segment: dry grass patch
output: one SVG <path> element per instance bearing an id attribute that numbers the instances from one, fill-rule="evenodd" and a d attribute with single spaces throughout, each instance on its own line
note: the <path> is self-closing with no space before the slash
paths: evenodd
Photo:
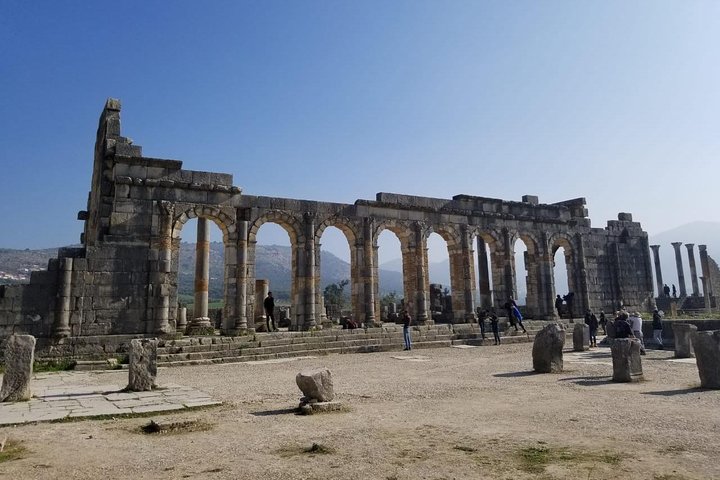
<path id="1" fill-rule="evenodd" d="M 12 440 L 6 440 L 2 442 L 2 449 L 0 449 L 0 463 L 16 460 L 24 458 L 25 454 L 27 453 L 27 449 L 19 442 Z"/>
<path id="2" fill-rule="evenodd" d="M 335 453 L 335 449 L 329 446 L 322 444 L 313 442 L 311 446 L 307 447 L 308 446 L 291 445 L 282 447 L 276 451 L 281 457 L 291 457 L 306 454 L 314 455 L 321 454 L 331 454 Z"/>
<path id="3" fill-rule="evenodd" d="M 152 420 L 149 423 L 139 427 L 140 432 L 144 434 L 176 434 L 211 430 L 214 425 L 198 420 L 193 420 L 178 422 L 170 422 L 158 423 Z"/>
<path id="4" fill-rule="evenodd" d="M 566 447 L 558 447 L 554 448 L 543 444 L 539 444 L 541 445 L 522 448 L 516 451 L 515 456 L 519 463 L 519 468 L 528 473 L 536 474 L 543 473 L 548 465 L 562 463 L 571 464 L 594 463 L 604 463 L 612 465 L 616 465 L 620 463 L 622 459 L 620 455 L 606 451 L 597 453 L 570 449 Z"/>

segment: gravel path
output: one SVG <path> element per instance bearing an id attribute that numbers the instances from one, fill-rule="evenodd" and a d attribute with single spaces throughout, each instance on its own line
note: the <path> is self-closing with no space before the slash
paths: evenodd
<path id="1" fill-rule="evenodd" d="M 700 391 L 697 370 L 693 363 L 669 361 L 673 352 L 651 351 L 643 359 L 646 381 L 638 384 L 616 384 L 609 381 L 612 368 L 608 349 L 602 347 L 587 354 L 566 353 L 564 374 L 532 375 L 531 343 L 496 347 L 431 349 L 418 351 L 326 356 L 279 363 L 238 364 L 160 369 L 158 381 L 189 386 L 204 391 L 225 404 L 219 408 L 151 417 L 160 423 L 197 421 L 197 431 L 150 435 L 138 433 L 148 417 L 30 425 L 0 429 L 0 438 L 25 448 L 23 458 L 0 463 L 1 479 L 80 479 L 101 478 L 166 479 L 189 478 L 218 479 L 391 479 L 530 478 L 583 479 L 622 478 L 664 480 L 720 478 L 716 454 L 720 446 L 720 391 Z M 300 368 L 325 365 L 332 371 L 338 399 L 351 411 L 301 417 L 290 412 L 301 396 L 293 378 Z M 64 376 L 62 383 L 127 384 L 125 371 Z M 315 443 L 327 449 L 328 453 L 305 453 Z M 41 382 L 60 381 L 50 376 Z"/>

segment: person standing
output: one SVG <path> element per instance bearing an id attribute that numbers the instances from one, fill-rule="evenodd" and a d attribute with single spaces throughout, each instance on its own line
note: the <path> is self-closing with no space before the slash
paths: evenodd
<path id="1" fill-rule="evenodd" d="M 558 318 L 562 318 L 562 314 L 563 300 L 559 294 L 558 294 L 555 300 L 555 304 L 554 304 L 558 314 Z"/>
<path id="2" fill-rule="evenodd" d="M 606 329 L 607 324 L 607 320 L 605 314 L 603 310 L 600 310 L 600 315 L 599 324 L 603 329 L 603 334 L 607 336 L 607 327 Z"/>
<path id="3" fill-rule="evenodd" d="M 493 344 L 498 345 L 501 343 L 499 332 L 499 323 L 497 315 L 495 313 L 491 313 L 489 318 L 490 318 L 491 327 L 494 337 L 495 343 Z"/>
<path id="4" fill-rule="evenodd" d="M 484 341 L 486 338 L 486 331 L 485 320 L 487 316 L 487 312 L 486 310 L 482 310 L 479 308 L 477 309 L 478 315 L 478 320 L 481 336 L 481 337 Z"/>
<path id="5" fill-rule="evenodd" d="M 653 312 L 652 329 L 653 327 L 653 337 L 658 346 L 659 349 L 664 349 L 664 346 L 662 338 L 662 316 L 656 308 Z"/>
<path id="6" fill-rule="evenodd" d="M 633 335 L 640 341 L 641 355 L 645 355 L 646 353 L 644 343 L 642 328 L 642 319 L 640 314 L 637 310 L 630 315 L 629 320 L 632 330 Z"/>
<path id="7" fill-rule="evenodd" d="M 274 316 L 274 310 L 275 306 L 272 292 L 268 292 L 268 296 L 264 300 L 263 304 L 266 315 L 266 324 L 268 332 L 277 331 Z M 271 321 L 272 323 L 272 330 L 271 327 Z"/>
<path id="8" fill-rule="evenodd" d="M 597 318 L 593 312 L 589 308 L 585 315 L 584 322 L 589 328 L 590 342 L 590 346 L 597 347 L 597 336 L 598 322 Z"/>
<path id="9" fill-rule="evenodd" d="M 665 297 L 670 297 L 670 287 L 666 284 L 664 284 L 663 288 L 663 292 Z"/>
<path id="10" fill-rule="evenodd" d="M 404 350 L 411 350 L 412 346 L 411 345 L 410 331 L 409 330 L 412 322 L 412 318 L 407 310 L 403 310 L 402 316 L 403 326 Z"/>

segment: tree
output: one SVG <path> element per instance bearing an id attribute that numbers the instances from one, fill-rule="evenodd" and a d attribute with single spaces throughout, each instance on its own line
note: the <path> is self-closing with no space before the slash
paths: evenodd
<path id="1" fill-rule="evenodd" d="M 348 299 L 344 289 L 349 283 L 349 279 L 345 279 L 337 283 L 330 284 L 325 287 L 323 294 L 326 306 L 331 305 L 335 306 L 341 310 L 345 307 Z"/>

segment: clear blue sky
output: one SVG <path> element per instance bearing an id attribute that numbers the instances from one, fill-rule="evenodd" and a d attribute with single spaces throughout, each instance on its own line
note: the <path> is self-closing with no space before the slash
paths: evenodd
<path id="1" fill-rule="evenodd" d="M 720 1 L 382 1 L 74 2 L 1 0 L 0 11 L 0 247 L 48 247 L 77 242 L 83 225 L 74 217 L 87 203 L 96 123 L 106 97 L 122 99 L 123 133 L 143 146 L 145 155 L 183 160 L 186 168 L 231 173 L 246 193 L 351 203 L 383 191 L 448 198 L 461 193 L 517 200 L 524 194 L 536 194 L 545 203 L 586 196 L 593 225 L 602 227 L 620 211 L 632 212 L 651 235 L 694 220 L 718 221 L 720 135 Z"/>

